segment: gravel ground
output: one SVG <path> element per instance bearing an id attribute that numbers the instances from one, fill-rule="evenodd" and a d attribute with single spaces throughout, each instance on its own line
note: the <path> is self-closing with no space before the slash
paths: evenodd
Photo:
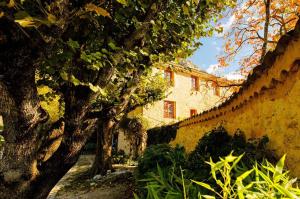
<path id="1" fill-rule="evenodd" d="M 132 173 L 134 167 L 130 167 L 122 165 L 113 165 L 117 172 L 114 172 L 105 176 L 95 176 L 92 180 L 88 175 L 88 171 L 93 161 L 94 156 L 90 155 L 82 155 L 76 165 L 70 169 L 70 170 L 59 182 L 53 189 L 49 195 L 47 199 L 132 199 L 134 190 L 134 179 Z"/>

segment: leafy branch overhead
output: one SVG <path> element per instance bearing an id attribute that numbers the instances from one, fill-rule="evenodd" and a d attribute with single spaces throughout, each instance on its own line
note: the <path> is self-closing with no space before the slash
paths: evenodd
<path id="1" fill-rule="evenodd" d="M 116 85 L 120 86 L 121 82 L 128 87 L 136 80 L 131 79 L 138 70 L 147 70 L 154 62 L 171 60 L 174 57 L 184 57 L 189 55 L 200 44 L 193 39 L 210 34 L 214 28 L 209 25 L 210 18 L 201 11 L 201 9 L 209 8 L 211 13 L 217 14 L 223 7 L 218 7 L 219 3 L 211 1 L 207 4 L 195 1 L 182 1 L 180 5 L 170 2 L 166 3 L 158 1 L 143 3 L 138 3 L 139 7 L 136 6 L 135 1 L 119 1 L 120 5 L 116 5 L 115 9 L 109 8 L 116 3 L 108 2 L 100 2 L 98 6 L 92 3 L 85 4 L 84 10 L 90 12 L 85 12 L 80 9 L 76 9 L 76 17 L 69 22 L 69 26 L 77 32 L 73 32 L 66 41 L 59 39 L 53 47 L 53 52 L 46 57 L 40 70 L 41 83 L 46 82 L 51 85 L 53 90 L 67 82 L 71 83 L 75 86 L 87 86 L 94 92 L 98 93 L 102 100 L 107 96 L 107 89 L 111 90 L 111 87 L 105 83 L 108 77 Z M 91 28 L 85 29 L 81 28 L 81 23 L 88 24 Z M 85 70 L 89 75 L 82 76 L 82 70 Z M 224 5 L 232 3 L 226 1 Z M 103 26 L 106 24 L 114 24 L 109 26 Z M 192 18 L 196 20 L 186 20 Z"/>
<path id="2" fill-rule="evenodd" d="M 235 7 L 227 12 L 231 15 L 230 21 L 232 21 L 230 28 L 231 29 L 224 33 L 225 44 L 224 47 L 224 53 L 219 56 L 219 62 L 221 66 L 228 66 L 229 63 L 241 55 L 243 55 L 240 59 L 241 71 L 246 74 L 255 66 L 262 63 L 262 61 L 267 51 L 274 50 L 279 38 L 295 27 L 296 23 L 299 18 L 300 6 L 299 0 L 243 0 Z M 250 53 L 245 53 L 246 50 Z"/>
<path id="3" fill-rule="evenodd" d="M 158 80 L 150 76 L 153 65 L 157 62 L 163 62 L 190 55 L 200 45 L 196 38 L 210 35 L 215 28 L 210 25 L 211 19 L 219 14 L 225 7 L 234 5 L 234 1 L 228 0 L 147 0 L 143 1 L 135 0 L 101 0 L 97 1 L 87 0 L 83 1 L 75 0 L 0 0 L 0 113 L 3 117 L 4 125 L 3 136 L 5 141 L 3 145 L 4 149 L 3 157 L 0 162 L 0 174 L 5 177 L 0 179 L 0 192 L 4 198 L 45 198 L 54 185 L 75 163 L 81 150 L 88 138 L 95 129 L 97 122 L 106 120 L 103 115 L 109 116 L 107 126 L 111 128 L 111 120 L 125 113 L 136 106 L 151 102 L 161 97 L 161 86 L 152 83 Z M 47 96 L 59 103 L 60 118 L 53 120 L 49 119 L 50 112 L 41 106 L 41 98 L 37 91 L 40 86 L 44 86 L 51 91 Z M 108 107 L 101 117 L 89 117 L 94 110 L 105 110 L 101 107 Z M 19 173 L 13 178 L 9 178 L 11 172 Z M 111 135 L 111 131 L 106 131 L 107 136 Z M 10 183 L 10 187 L 2 186 Z"/>

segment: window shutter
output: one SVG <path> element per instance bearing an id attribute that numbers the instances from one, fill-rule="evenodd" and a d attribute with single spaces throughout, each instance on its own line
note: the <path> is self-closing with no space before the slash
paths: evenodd
<path id="1" fill-rule="evenodd" d="M 171 118 L 176 118 L 176 102 L 171 103 L 173 104 L 173 117 Z"/>
<path id="2" fill-rule="evenodd" d="M 176 118 L 176 102 L 172 101 L 164 101 L 164 118 Z"/>
<path id="3" fill-rule="evenodd" d="M 167 118 L 168 116 L 168 102 L 166 101 L 164 101 L 164 118 Z"/>
<path id="4" fill-rule="evenodd" d="M 174 76 L 174 72 L 170 71 L 171 81 L 171 85 L 174 86 L 175 86 Z"/>
<path id="5" fill-rule="evenodd" d="M 195 109 L 190 109 L 190 115 L 191 117 L 197 114 L 197 110 Z"/>

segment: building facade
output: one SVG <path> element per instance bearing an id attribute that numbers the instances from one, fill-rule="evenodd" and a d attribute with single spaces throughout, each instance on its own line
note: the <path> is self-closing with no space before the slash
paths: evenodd
<path id="1" fill-rule="evenodd" d="M 166 98 L 162 100 L 141 108 L 137 112 L 143 116 L 149 123 L 149 128 L 173 123 L 197 114 L 216 106 L 225 100 L 229 96 L 231 95 L 235 88 L 230 86 L 232 82 L 212 75 L 192 67 L 173 63 L 171 63 L 154 69 L 153 73 L 160 73 L 163 75 L 170 87 Z"/>
<path id="2" fill-rule="evenodd" d="M 176 63 L 172 62 L 170 63 L 156 66 L 153 70 L 153 75 L 162 75 L 165 79 L 167 84 L 169 84 L 169 88 L 167 92 L 167 97 L 162 100 L 146 106 L 140 107 L 130 114 L 130 116 L 135 116 L 142 117 L 147 122 L 147 128 L 151 128 L 174 123 L 202 112 L 220 104 L 232 94 L 236 89 L 236 87 L 231 86 L 234 82 L 209 74 L 196 68 L 192 63 L 187 62 Z M 130 150 L 130 144 L 126 141 L 126 137 L 123 132 L 120 131 L 118 141 L 118 149 L 124 150 L 127 154 Z"/>

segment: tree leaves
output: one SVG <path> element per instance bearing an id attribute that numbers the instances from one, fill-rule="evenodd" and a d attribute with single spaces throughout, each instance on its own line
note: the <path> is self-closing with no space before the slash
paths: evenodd
<path id="1" fill-rule="evenodd" d="M 28 27 L 26 28 L 31 27 L 38 27 L 38 23 L 36 23 L 36 21 L 31 17 L 26 17 L 22 19 L 18 19 L 14 21 L 19 24 L 19 25 L 23 27 Z"/>
<path id="2" fill-rule="evenodd" d="M 128 0 L 118 0 L 116 1 L 125 6 L 129 5 L 128 4 Z"/>
<path id="3" fill-rule="evenodd" d="M 168 61 L 174 59 L 174 57 L 186 57 L 198 46 L 194 39 L 197 36 L 205 36 L 210 26 L 209 21 L 211 17 L 220 11 L 225 4 L 220 3 L 217 9 L 210 9 L 204 12 L 200 15 L 195 11 L 198 5 L 196 0 L 189 0 L 185 2 L 138 2 L 126 0 L 118 0 L 117 2 L 122 5 L 116 5 L 114 1 L 96 2 L 85 4 L 80 8 L 75 10 L 75 15 L 63 22 L 70 25 L 68 30 L 63 38 L 58 38 L 56 50 L 47 61 L 48 66 L 43 68 L 44 76 L 55 82 L 55 86 L 67 82 L 71 83 L 76 86 L 86 86 L 90 88 L 92 92 L 102 92 L 104 89 L 108 93 L 105 100 L 119 103 L 122 90 L 136 86 L 136 80 L 131 78 L 141 78 L 135 76 L 138 69 L 145 70 L 149 70 L 152 66 L 152 62 L 159 61 Z M 164 95 L 160 92 L 164 86 L 161 84 L 157 86 L 155 81 L 151 84 L 142 78 L 137 93 L 133 93 L 130 97 L 130 104 L 143 103 L 156 100 Z M 49 13 L 47 18 L 48 24 L 62 22 L 58 14 L 45 9 Z M 114 17 L 112 18 L 109 11 L 113 10 Z M 205 4 L 199 9 L 205 9 Z M 214 5 L 206 5 L 212 8 Z M 108 72 L 110 68 L 113 72 Z"/>
<path id="4" fill-rule="evenodd" d="M 224 38 L 226 45 L 224 47 L 225 52 L 219 57 L 222 62 L 218 62 L 223 66 L 228 66 L 231 61 L 239 56 L 241 52 L 245 54 L 238 60 L 241 66 L 240 71 L 246 75 L 253 67 L 260 63 L 265 53 L 265 47 L 267 47 L 266 51 L 274 49 L 279 38 L 290 30 L 294 28 L 300 12 L 300 4 L 295 4 L 293 0 L 274 0 L 270 1 L 270 6 L 267 6 L 267 1 L 258 0 L 260 1 L 247 0 L 232 9 L 226 14 L 231 16 L 231 18 L 227 19 L 230 26 L 230 31 L 224 32 Z M 266 17 L 266 12 L 268 9 L 270 13 L 269 17 Z M 248 51 L 247 55 L 244 51 Z M 267 41 L 265 35 L 266 33 Z"/>
<path id="5" fill-rule="evenodd" d="M 183 12 L 185 15 L 189 15 L 189 10 L 187 6 L 186 5 L 182 5 Z"/>
<path id="6" fill-rule="evenodd" d="M 78 50 L 80 46 L 78 42 L 76 41 L 74 41 L 70 38 L 67 42 L 68 45 L 74 52 L 77 48 Z"/>
<path id="7" fill-rule="evenodd" d="M 14 0 L 9 0 L 9 3 L 7 5 L 8 8 L 13 8 L 16 4 Z"/>
<path id="8" fill-rule="evenodd" d="M 85 7 L 86 11 L 93 12 L 94 12 L 98 15 L 101 15 L 102 16 L 111 18 L 110 13 L 108 12 L 104 9 L 92 3 L 87 3 Z"/>

